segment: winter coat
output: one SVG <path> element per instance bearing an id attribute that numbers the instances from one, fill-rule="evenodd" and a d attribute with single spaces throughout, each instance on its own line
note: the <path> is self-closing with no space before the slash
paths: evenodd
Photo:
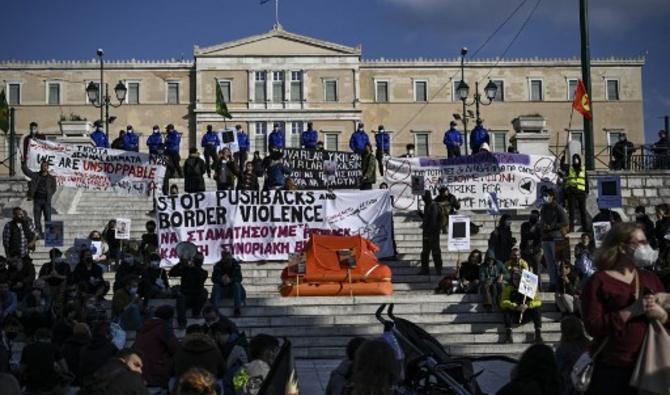
<path id="1" fill-rule="evenodd" d="M 144 383 L 141 375 L 131 370 L 124 362 L 116 358 L 110 360 L 94 374 L 92 382 L 82 389 L 79 395 L 148 395 L 149 393 Z"/>
<path id="2" fill-rule="evenodd" d="M 109 145 L 107 136 L 104 131 L 100 130 L 102 129 L 98 129 L 92 133 L 89 137 L 91 138 L 97 148 L 109 148 Z"/>
<path id="3" fill-rule="evenodd" d="M 285 139 L 284 132 L 281 130 L 277 129 L 277 130 L 272 131 L 269 136 L 269 149 L 283 149 L 285 146 Z"/>
<path id="4" fill-rule="evenodd" d="M 484 283 L 489 282 L 496 282 L 498 278 L 502 275 L 504 280 L 509 278 L 509 273 L 503 264 L 497 259 L 493 250 L 489 249 L 486 254 L 487 259 L 491 258 L 495 260 L 495 263 L 490 267 L 486 262 L 486 258 L 479 268 L 479 278 L 480 282 Z"/>
<path id="5" fill-rule="evenodd" d="M 540 211 L 540 221 L 542 229 L 542 241 L 548 241 L 559 240 L 563 238 L 561 231 L 568 223 L 567 216 L 564 210 L 557 204 L 554 202 L 550 204 L 543 204 Z"/>
<path id="6" fill-rule="evenodd" d="M 57 182 L 55 177 L 47 172 L 46 175 L 41 174 L 41 171 L 32 172 L 27 166 L 25 162 L 22 162 L 22 169 L 25 175 L 30 178 L 28 186 L 28 198 L 32 199 L 36 199 L 36 193 L 39 185 L 42 184 L 46 192 L 46 200 L 50 201 L 57 188 Z"/>
<path id="7" fill-rule="evenodd" d="M 215 171 L 215 179 L 218 185 L 226 185 L 233 189 L 235 184 L 235 180 L 239 175 L 239 169 L 236 161 L 230 159 L 226 161 L 222 159 L 218 161 Z"/>
<path id="8" fill-rule="evenodd" d="M 303 132 L 301 138 L 301 145 L 306 148 L 309 149 L 315 149 L 318 141 L 318 132 L 310 129 Z"/>
<path id="9" fill-rule="evenodd" d="M 124 135 L 122 140 L 123 142 L 123 149 L 127 151 L 131 151 L 138 152 L 139 150 L 139 138 L 137 134 L 136 134 L 132 131 L 127 131 Z"/>
<path id="10" fill-rule="evenodd" d="M 212 149 L 216 150 L 221 144 L 220 140 L 216 132 L 209 132 L 205 132 L 201 140 L 201 146 L 205 149 Z"/>
<path id="11" fill-rule="evenodd" d="M 174 356 L 174 376 L 179 377 L 191 368 L 200 368 L 209 372 L 215 377 L 222 378 L 226 369 L 225 362 L 214 340 L 205 334 L 197 333 L 186 335 L 181 345 Z"/>
<path id="12" fill-rule="evenodd" d="M 61 353 L 63 356 L 71 373 L 73 373 L 75 378 L 72 384 L 74 386 L 80 386 L 82 379 L 80 369 L 80 362 L 81 352 L 92 340 L 87 336 L 77 335 L 73 335 L 66 340 L 61 349 Z"/>
<path id="13" fill-rule="evenodd" d="M 377 149 L 377 150 L 388 151 L 390 150 L 390 135 L 386 131 L 382 131 L 375 134 L 375 141 Z"/>
<path id="14" fill-rule="evenodd" d="M 147 297 L 151 296 L 154 290 L 166 291 L 169 287 L 169 280 L 165 269 L 157 267 L 148 267 L 143 273 L 140 280 L 138 293 L 143 297 Z"/>
<path id="15" fill-rule="evenodd" d="M 443 144 L 448 147 L 456 147 L 458 148 L 463 145 L 463 138 L 461 132 L 454 128 L 451 128 L 445 132 L 443 140 Z"/>
<path id="16" fill-rule="evenodd" d="M 441 221 L 438 203 L 433 201 L 428 205 L 424 206 L 424 210 L 422 214 L 422 233 L 424 238 L 429 237 L 435 236 L 439 236 L 441 229 Z"/>
<path id="17" fill-rule="evenodd" d="M 83 347 L 80 353 L 79 362 L 79 371 L 82 384 L 84 384 L 92 378 L 93 374 L 119 351 L 115 345 L 108 339 L 104 337 L 94 337 L 89 344 Z"/>
<path id="18" fill-rule="evenodd" d="M 522 223 L 521 228 L 521 241 L 520 248 L 521 252 L 524 256 L 528 256 L 537 254 L 541 250 L 541 246 L 542 236 L 541 226 L 538 218 L 538 222 L 532 223 L 530 221 Z"/>
<path id="19" fill-rule="evenodd" d="M 349 146 L 352 151 L 356 153 L 362 154 L 367 144 L 369 144 L 369 139 L 365 131 L 361 129 L 354 131 L 351 137 L 349 142 Z"/>
<path id="20" fill-rule="evenodd" d="M 242 190 L 258 190 L 259 188 L 258 178 L 253 170 L 250 172 L 244 172 L 241 177 L 238 181 L 237 189 Z"/>
<path id="21" fill-rule="evenodd" d="M 166 145 L 166 152 L 170 154 L 179 154 L 181 135 L 177 130 L 172 130 L 167 132 L 165 143 Z"/>
<path id="22" fill-rule="evenodd" d="M 178 347 L 178 341 L 168 323 L 160 318 L 155 318 L 146 321 L 138 333 L 133 347 L 143 353 L 143 376 L 149 386 L 153 386 L 166 387 L 171 374 L 173 357 L 177 351 Z"/>
<path id="23" fill-rule="evenodd" d="M 231 282 L 241 283 L 243 278 L 242 277 L 241 267 L 238 261 L 234 259 L 224 262 L 220 261 L 216 263 L 213 269 L 211 279 L 213 284 L 224 285 L 221 280 L 222 275 L 226 274 L 230 278 Z"/>
<path id="24" fill-rule="evenodd" d="M 206 173 L 206 165 L 203 159 L 198 156 L 190 156 L 184 163 L 184 188 L 186 193 L 205 192 L 205 183 L 203 175 Z"/>
<path id="25" fill-rule="evenodd" d="M 374 184 L 376 181 L 376 162 L 372 154 L 364 153 L 362 160 L 362 170 L 363 172 L 361 180 L 361 184 Z"/>
<path id="26" fill-rule="evenodd" d="M 122 136 L 114 139 L 111 144 L 111 148 L 113 149 L 124 150 L 124 143 L 123 138 Z"/>
<path id="27" fill-rule="evenodd" d="M 481 146 L 485 143 L 490 144 L 489 138 L 490 139 L 488 131 L 482 126 L 477 126 L 470 132 L 470 147 L 473 152 L 478 152 Z"/>
<path id="28" fill-rule="evenodd" d="M 198 295 L 204 291 L 204 284 L 208 276 L 208 272 L 201 267 L 195 266 L 189 266 L 181 262 L 171 268 L 169 272 L 170 277 L 181 277 L 180 290 L 185 295 Z"/>
<path id="29" fill-rule="evenodd" d="M 160 132 L 153 132 L 148 138 L 146 142 L 150 154 L 158 154 L 159 149 L 162 144 L 163 144 L 162 137 Z"/>
<path id="30" fill-rule="evenodd" d="M 508 261 L 511 254 L 511 250 L 516 242 L 509 227 L 503 226 L 501 225 L 491 232 L 488 242 L 488 248 L 493 249 L 497 258 L 504 262 Z"/>
<path id="31" fill-rule="evenodd" d="M 511 311 L 516 309 L 523 302 L 524 296 L 518 292 L 517 287 L 514 287 L 512 284 L 508 283 L 504 285 L 501 296 L 500 307 L 502 310 L 506 310 Z M 530 309 L 534 309 L 540 307 L 542 303 L 540 295 L 540 292 L 537 292 L 535 298 L 531 300 L 526 299 L 526 304 Z"/>
<path id="32" fill-rule="evenodd" d="M 276 161 L 271 161 L 267 169 L 267 173 L 266 186 L 267 189 L 284 189 L 286 182 L 286 176 L 290 175 L 292 170 L 283 164 L 282 160 L 278 160 Z"/>
<path id="33" fill-rule="evenodd" d="M 237 137 L 238 147 L 240 151 L 249 151 L 250 147 L 249 135 L 243 131 L 239 131 L 238 133 L 237 131 Z"/>

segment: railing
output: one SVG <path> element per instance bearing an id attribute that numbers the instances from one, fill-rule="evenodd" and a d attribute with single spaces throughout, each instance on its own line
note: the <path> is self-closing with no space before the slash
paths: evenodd
<path id="1" fill-rule="evenodd" d="M 8 173 L 13 178 L 16 174 L 16 167 L 18 147 L 18 141 L 15 130 L 15 108 L 9 108 L 9 131 L 3 136 L 3 140 L 0 144 L 0 167 L 8 168 Z M 0 173 L 4 173 L 4 171 L 0 169 Z"/>

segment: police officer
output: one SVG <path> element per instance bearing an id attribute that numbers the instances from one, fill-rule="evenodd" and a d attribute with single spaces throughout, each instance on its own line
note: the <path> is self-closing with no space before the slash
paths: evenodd
<path id="1" fill-rule="evenodd" d="M 148 148 L 151 155 L 158 155 L 163 141 L 159 126 L 154 124 L 153 128 L 152 133 L 148 138 L 146 142 Z"/>
<path id="2" fill-rule="evenodd" d="M 301 137 L 301 147 L 308 149 L 315 149 L 318 141 L 318 132 L 313 129 L 313 122 L 308 122 L 307 126 L 307 130 L 303 131 Z"/>
<path id="3" fill-rule="evenodd" d="M 250 143 L 249 136 L 239 123 L 238 125 L 235 126 L 237 135 L 238 148 L 238 152 L 234 154 L 239 163 L 239 168 L 244 170 L 244 166 L 248 158 L 248 154 L 250 149 Z"/>
<path id="4" fill-rule="evenodd" d="M 168 124 L 166 128 L 167 132 L 165 143 L 165 148 L 166 154 L 171 162 L 172 161 L 177 172 L 179 178 L 183 177 L 183 173 L 180 164 L 180 153 L 179 155 L 180 146 L 181 134 L 175 129 L 173 124 Z"/>
<path id="5" fill-rule="evenodd" d="M 109 148 L 108 138 L 105 133 L 102 129 L 100 121 L 94 122 L 95 130 L 90 136 L 97 148 Z"/>
<path id="6" fill-rule="evenodd" d="M 365 151 L 365 147 L 369 144 L 369 139 L 364 129 L 364 123 L 358 123 L 357 129 L 352 135 L 349 142 L 349 146 L 353 153 L 357 153 L 362 156 Z"/>
<path id="7" fill-rule="evenodd" d="M 279 124 L 275 123 L 273 126 L 273 130 L 270 134 L 269 139 L 269 151 L 276 150 L 282 150 L 285 146 L 285 140 L 284 131 L 279 128 Z"/>
<path id="8" fill-rule="evenodd" d="M 126 132 L 123 137 L 123 149 L 127 151 L 131 151 L 138 152 L 139 150 L 139 138 L 137 134 L 135 134 L 132 125 L 127 125 Z"/>
<path id="9" fill-rule="evenodd" d="M 485 142 L 488 146 L 490 143 L 489 139 L 490 139 L 488 131 L 483 126 L 483 121 L 480 119 L 476 119 L 476 127 L 471 131 L 470 136 L 470 143 L 471 153 L 474 154 L 478 153 Z"/>
<path id="10" fill-rule="evenodd" d="M 213 131 L 212 125 L 207 125 L 207 131 L 203 135 L 201 142 L 201 146 L 204 152 L 206 167 L 208 177 L 211 178 L 211 170 L 212 166 L 217 169 L 218 159 L 218 148 L 221 144 L 220 140 L 216 132 Z M 210 166 L 210 160 L 213 163 Z"/>
<path id="11" fill-rule="evenodd" d="M 450 124 L 450 128 L 446 131 L 444 135 L 443 142 L 447 150 L 448 158 L 457 157 L 462 156 L 460 151 L 463 144 L 463 139 L 462 135 L 460 131 L 456 129 L 456 122 L 451 120 Z"/>
<path id="12" fill-rule="evenodd" d="M 390 136 L 388 132 L 386 132 L 383 125 L 379 125 L 377 132 L 375 135 L 376 150 L 375 155 L 378 164 L 380 175 L 384 177 L 383 161 L 384 155 L 390 155 Z"/>

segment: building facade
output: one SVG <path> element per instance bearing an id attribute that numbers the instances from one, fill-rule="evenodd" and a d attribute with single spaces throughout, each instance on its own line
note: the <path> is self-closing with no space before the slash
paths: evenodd
<path id="1" fill-rule="evenodd" d="M 455 95 L 455 86 L 461 78 L 459 59 L 415 59 L 409 60 L 363 59 L 361 47 L 348 47 L 288 32 L 276 26 L 270 32 L 205 48 L 195 47 L 192 61 L 105 61 L 105 79 L 112 88 L 118 80 L 124 82 L 128 90 L 126 103 L 110 112 L 116 118 L 110 126 L 110 140 L 129 124 L 146 139 L 155 123 L 162 127 L 171 122 L 184 134 L 183 153 L 191 146 L 197 146 L 207 124 L 217 128 L 239 124 L 249 132 L 253 150 L 264 152 L 273 123 L 279 123 L 285 131 L 288 146 L 298 146 L 300 132 L 312 121 L 327 149 L 348 150 L 348 142 L 357 122 L 364 122 L 368 132 L 383 124 L 392 137 L 392 155 L 403 154 L 408 143 L 415 144 L 417 154 L 423 156 L 444 156 L 446 151 L 442 143 L 443 135 L 454 115 L 462 113 L 462 103 Z M 535 59 L 473 60 L 465 62 L 465 79 L 473 95 L 476 81 L 483 87 L 491 79 L 499 88 L 492 105 L 480 107 L 485 126 L 490 130 L 493 150 L 505 151 L 514 133 L 511 121 L 518 116 L 536 114 L 544 116 L 553 149 L 560 151 L 569 139 L 583 139 L 581 114 L 575 113 L 570 125 L 572 95 L 581 72 L 579 59 Z M 53 136 L 60 134 L 59 121 L 75 115 L 94 121 L 101 113 L 89 103 L 85 89 L 89 82 L 100 81 L 99 62 L 77 61 L 0 62 L 0 89 L 4 88 L 11 106 L 16 108 L 18 134 L 25 133 L 31 120 L 39 123 L 41 131 Z M 636 144 L 644 143 L 642 84 L 641 76 L 644 59 L 592 59 L 592 96 L 594 116 L 594 142 L 600 168 L 608 161 L 610 148 L 624 132 Z M 216 112 L 216 83 L 220 87 L 233 119 L 226 122 Z"/>

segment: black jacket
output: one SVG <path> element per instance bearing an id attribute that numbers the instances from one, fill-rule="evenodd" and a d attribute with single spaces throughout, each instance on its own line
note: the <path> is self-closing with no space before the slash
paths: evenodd
<path id="1" fill-rule="evenodd" d="M 201 267 L 195 266 L 189 266 L 181 262 L 171 268 L 169 272 L 169 277 L 181 277 L 181 284 L 180 288 L 182 293 L 186 295 L 196 295 L 201 293 L 204 289 L 204 284 L 208 276 L 208 272 Z"/>
<path id="2" fill-rule="evenodd" d="M 34 200 L 38 185 L 43 183 L 46 190 L 46 200 L 50 201 L 57 188 L 57 182 L 55 177 L 48 173 L 44 176 L 40 171 L 34 172 L 27 167 L 26 162 L 22 162 L 22 169 L 25 175 L 30 178 L 27 197 Z"/>
<path id="3" fill-rule="evenodd" d="M 545 241 L 558 240 L 562 239 L 561 229 L 568 225 L 567 215 L 563 209 L 555 202 L 551 204 L 545 204 L 541 207 L 540 214 L 540 221 L 542 228 L 542 240 Z"/>
<path id="4" fill-rule="evenodd" d="M 217 262 L 214 267 L 212 273 L 212 283 L 221 285 L 225 285 L 221 281 L 221 276 L 225 274 L 230 278 L 232 282 L 242 283 L 242 274 L 240 265 L 238 261 L 234 259 L 229 259 L 231 260 Z"/>
<path id="5" fill-rule="evenodd" d="M 109 339 L 101 337 L 94 337 L 90 343 L 81 350 L 79 361 L 79 371 L 82 382 L 84 385 L 93 378 L 95 372 L 102 366 L 115 356 L 118 351 L 117 347 Z"/>
<path id="6" fill-rule="evenodd" d="M 209 372 L 217 378 L 222 378 L 226 370 L 225 361 L 222 355 L 213 339 L 204 334 L 195 333 L 186 336 L 174 357 L 174 376 L 179 377 L 188 370 L 195 367 L 203 369 Z"/>
<path id="7" fill-rule="evenodd" d="M 541 251 L 542 233 L 541 227 L 539 221 L 534 223 L 534 224 L 528 221 L 521 224 L 521 240 L 520 249 L 522 254 L 527 255 L 534 255 Z"/>
<path id="8" fill-rule="evenodd" d="M 65 360 L 71 373 L 73 373 L 75 377 L 72 385 L 77 386 L 81 386 L 80 358 L 82 350 L 90 344 L 90 338 L 86 336 L 81 336 L 73 335 L 67 339 L 61 348 L 61 353 Z"/>
<path id="9" fill-rule="evenodd" d="M 130 370 L 124 362 L 116 358 L 110 360 L 103 366 L 95 372 L 91 381 L 81 389 L 80 395 L 149 395 L 144 383 L 141 375 Z"/>
<path id="10" fill-rule="evenodd" d="M 197 156 L 190 156 L 184 163 L 184 188 L 186 193 L 201 192 L 205 192 L 205 187 L 204 175 L 206 172 L 206 165 L 203 159 Z"/>
<path id="11" fill-rule="evenodd" d="M 651 247 L 655 249 L 658 248 L 658 242 L 655 236 L 655 226 L 653 221 L 645 214 L 641 217 L 636 219 L 636 223 L 637 223 L 643 226 L 645 235 Z"/>
<path id="12" fill-rule="evenodd" d="M 507 215 L 502 215 L 500 219 L 499 225 L 491 232 L 488 243 L 488 248 L 494 250 L 496 259 L 497 259 L 503 262 L 507 262 L 511 254 L 511 250 L 517 240 L 512 235 L 510 227 L 503 225 L 510 217 Z"/>
<path id="13" fill-rule="evenodd" d="M 670 231 L 670 217 L 664 217 L 657 221 L 655 225 L 655 229 L 654 233 L 661 253 L 662 253 L 670 246 L 670 242 L 665 237 Z"/>

